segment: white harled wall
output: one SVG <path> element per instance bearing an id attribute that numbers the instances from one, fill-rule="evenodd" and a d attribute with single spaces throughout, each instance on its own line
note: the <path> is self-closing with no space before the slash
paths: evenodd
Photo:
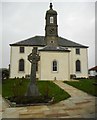
<path id="1" fill-rule="evenodd" d="M 28 56 L 32 51 L 33 47 L 24 47 L 25 51 L 24 53 L 19 53 L 19 46 L 11 46 L 11 50 L 10 63 L 10 78 L 19 77 L 20 78 L 24 76 L 25 78 L 26 75 L 30 75 L 31 68 L 31 64 L 28 60 Z M 25 68 L 24 72 L 20 72 L 19 69 L 19 61 L 20 59 L 24 59 L 25 63 Z M 41 48 L 40 46 L 39 49 Z M 37 75 L 38 77 L 38 74 Z"/>
<path id="2" fill-rule="evenodd" d="M 78 77 L 86 77 L 87 79 L 88 75 L 88 56 L 87 49 L 85 48 L 80 48 L 80 54 L 76 54 L 76 49 L 75 48 L 71 48 L 70 57 L 70 62 L 71 60 L 70 65 L 70 74 L 75 74 L 77 78 Z M 81 72 L 76 72 L 76 68 L 75 63 L 77 60 L 80 60 L 81 64 Z"/>
<path id="3" fill-rule="evenodd" d="M 58 59 L 59 63 L 59 70 L 61 71 L 61 75 L 60 78 L 59 77 L 56 73 L 52 74 L 51 72 L 51 79 L 55 79 L 53 78 L 57 76 L 57 79 L 66 79 L 68 78 L 69 80 L 70 74 L 74 74 L 78 77 L 88 77 L 88 59 L 87 48 L 80 48 L 80 55 L 76 55 L 75 48 L 68 48 L 72 51 L 67 54 L 68 53 L 63 53 L 63 52 L 59 54 L 60 53 L 55 52 L 51 54 L 52 53 L 46 52 L 42 52 L 42 50 L 40 54 L 41 58 L 41 61 L 39 63 L 39 71 L 37 73 L 37 77 L 41 78 L 42 79 L 44 78 L 49 80 L 50 78 L 48 76 L 48 72 L 46 73 L 42 71 L 47 71 L 45 70 L 47 69 L 44 65 L 48 63 L 50 64 L 50 63 L 52 59 L 51 59 L 52 57 Z M 25 75 L 29 75 L 31 70 L 31 63 L 27 60 L 28 56 L 32 51 L 33 47 L 25 46 L 25 53 L 19 53 L 19 46 L 11 46 L 10 63 L 10 78 L 18 77 L 22 77 L 24 76 L 25 78 Z M 18 68 L 19 62 L 20 59 L 24 59 L 25 63 L 25 71 L 23 72 L 19 72 Z M 76 72 L 75 68 L 75 64 L 76 60 L 80 60 L 81 62 L 81 72 Z M 49 75 L 51 71 L 51 66 L 48 66 L 49 70 Z M 41 47 L 37 48 L 39 49 L 43 48 Z M 65 67 L 65 68 L 63 67 L 64 65 Z M 66 71 L 71 71 L 69 72 Z M 64 72 L 65 70 L 65 74 Z M 43 69 L 44 67 L 44 70 Z"/>
<path id="4" fill-rule="evenodd" d="M 70 75 L 69 64 L 70 64 L 69 61 L 69 52 L 53 52 L 49 51 L 51 52 L 44 51 L 42 52 L 41 50 L 40 54 L 41 58 L 40 56 L 40 60 L 39 75 L 39 79 L 42 80 L 55 80 L 56 77 L 56 80 L 69 80 L 70 78 L 69 73 Z M 54 60 L 56 60 L 58 64 L 57 69 L 57 71 L 53 71 L 52 68 L 52 64 Z"/>
<path id="5" fill-rule="evenodd" d="M 26 74 L 29 74 L 30 70 L 30 65 L 28 59 L 27 61 L 27 56 L 28 56 L 30 52 L 31 54 L 31 48 L 30 46 L 28 50 L 28 47 L 25 47 L 25 53 L 19 53 L 19 47 L 15 46 L 14 46 L 12 47 L 11 48 L 11 58 L 10 71 L 10 76 L 11 78 L 18 77 L 23 77 L 24 75 L 24 78 Z M 20 59 L 24 59 L 25 64 L 25 68 L 24 72 L 19 72 L 19 61 Z"/>

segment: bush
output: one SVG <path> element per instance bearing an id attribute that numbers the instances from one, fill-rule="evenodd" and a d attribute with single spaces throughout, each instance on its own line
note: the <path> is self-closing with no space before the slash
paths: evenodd
<path id="1" fill-rule="evenodd" d="M 76 75 L 75 74 L 71 74 L 70 77 L 70 79 L 75 79 L 76 77 Z"/>
<path id="2" fill-rule="evenodd" d="M 5 68 L 2 68 L 0 72 L 2 73 L 2 75 L 1 73 L 2 77 L 3 82 L 4 80 L 9 78 L 9 70 Z"/>

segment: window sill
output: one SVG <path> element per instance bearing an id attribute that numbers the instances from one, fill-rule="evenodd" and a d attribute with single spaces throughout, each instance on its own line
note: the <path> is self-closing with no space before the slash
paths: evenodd
<path id="1" fill-rule="evenodd" d="M 58 71 L 52 71 L 52 73 L 58 73 Z"/>
<path id="2" fill-rule="evenodd" d="M 81 71 L 76 71 L 76 73 L 81 73 Z"/>
<path id="3" fill-rule="evenodd" d="M 25 73 L 25 71 L 18 71 L 18 73 Z"/>

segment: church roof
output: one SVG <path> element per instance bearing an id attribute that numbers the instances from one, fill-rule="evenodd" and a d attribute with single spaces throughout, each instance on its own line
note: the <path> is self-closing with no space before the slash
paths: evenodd
<path id="1" fill-rule="evenodd" d="M 89 71 L 93 71 L 97 70 L 97 66 L 90 68 Z"/>
<path id="2" fill-rule="evenodd" d="M 41 51 L 58 51 L 65 52 L 69 52 L 71 51 L 67 49 L 59 46 L 58 47 L 54 46 L 48 46 L 44 47 L 45 48 L 38 50 Z"/>
<path id="3" fill-rule="evenodd" d="M 35 36 L 30 38 L 29 38 L 25 40 L 22 40 L 22 41 L 11 44 L 9 45 L 12 46 L 46 46 L 46 44 L 44 38 L 46 37 L 42 36 Z M 84 48 L 88 48 L 88 47 L 77 43 L 66 39 L 61 37 L 58 37 L 58 45 L 64 47 L 77 47 Z"/>

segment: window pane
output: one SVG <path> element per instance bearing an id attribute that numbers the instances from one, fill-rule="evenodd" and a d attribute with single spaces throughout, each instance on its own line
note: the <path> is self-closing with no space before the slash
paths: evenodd
<path id="1" fill-rule="evenodd" d="M 53 21 L 53 17 L 50 17 L 50 23 L 53 23 L 54 19 Z"/>
<path id="2" fill-rule="evenodd" d="M 57 61 L 53 61 L 53 71 L 57 71 Z"/>
<path id="3" fill-rule="evenodd" d="M 20 60 L 19 61 L 19 71 L 24 71 L 24 60 L 22 59 Z"/>
<path id="4" fill-rule="evenodd" d="M 79 72 L 81 71 L 80 61 L 78 59 L 76 62 L 76 71 Z"/>
<path id="5" fill-rule="evenodd" d="M 24 47 L 20 47 L 20 53 L 24 53 Z"/>
<path id="6" fill-rule="evenodd" d="M 78 47 L 76 50 L 76 54 L 80 54 L 80 49 Z"/>

